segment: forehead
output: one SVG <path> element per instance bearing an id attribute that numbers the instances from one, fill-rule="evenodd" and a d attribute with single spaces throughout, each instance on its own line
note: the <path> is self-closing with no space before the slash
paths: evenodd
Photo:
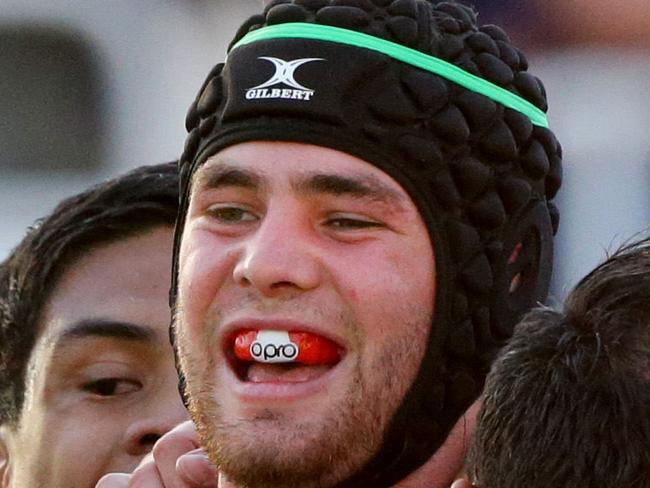
<path id="1" fill-rule="evenodd" d="M 210 182 L 224 167 L 241 169 L 257 177 L 253 183 L 287 185 L 294 184 L 310 177 L 328 175 L 337 175 L 354 180 L 364 181 L 377 186 L 391 193 L 395 199 L 411 200 L 400 185 L 387 174 L 371 164 L 352 155 L 333 149 L 309 144 L 288 142 L 254 141 L 231 146 L 210 157 L 204 165 L 198 169 L 193 178 L 193 186 L 198 190 L 211 186 Z"/>
<path id="2" fill-rule="evenodd" d="M 152 325 L 165 335 L 169 321 L 169 313 L 167 305 L 167 294 L 169 289 L 172 234 L 172 228 L 160 227 L 142 234 L 93 248 L 69 264 L 58 281 L 44 308 L 41 323 L 45 335 L 55 337 L 75 322 L 94 318 Z"/>

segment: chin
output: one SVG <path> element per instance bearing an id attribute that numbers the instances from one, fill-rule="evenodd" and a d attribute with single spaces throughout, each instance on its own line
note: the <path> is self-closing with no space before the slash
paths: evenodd
<path id="1" fill-rule="evenodd" d="M 307 426 L 301 425 L 299 432 L 284 428 L 281 424 L 274 426 L 269 425 L 268 421 L 262 421 L 263 425 L 241 431 L 218 434 L 221 444 L 216 453 L 215 462 L 228 478 L 250 488 L 301 488 L 334 486 L 357 469 L 356 462 L 348 457 L 348 450 L 328 442 L 327 433 L 320 427 L 309 433 Z M 258 439 L 250 443 L 249 438 Z M 331 454 L 340 452 L 341 456 Z M 363 460 L 358 460 L 359 465 Z"/>
<path id="2" fill-rule="evenodd" d="M 327 403 L 324 409 L 322 404 L 317 414 L 301 409 L 265 408 L 247 409 L 245 416 L 225 413 L 222 405 L 215 396 L 204 389 L 200 392 L 190 392 L 190 411 L 202 441 L 211 460 L 229 480 L 249 488 L 322 488 L 334 486 L 352 474 L 367 462 L 378 449 L 382 438 L 383 429 L 364 405 L 363 389 L 350 387 L 343 401 Z"/>

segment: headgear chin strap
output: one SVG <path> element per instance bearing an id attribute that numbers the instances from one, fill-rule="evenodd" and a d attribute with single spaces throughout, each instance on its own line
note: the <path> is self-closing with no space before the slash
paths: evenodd
<path id="1" fill-rule="evenodd" d="M 396 180 L 412 198 L 427 226 L 436 258 L 436 282 L 435 312 L 426 352 L 417 377 L 392 420 L 380 451 L 362 468 L 339 486 L 390 487 L 424 463 L 440 446 L 455 423 L 480 392 L 491 359 L 523 312 L 545 299 L 550 278 L 553 234 L 557 228 L 558 212 L 549 201 L 555 196 L 561 181 L 561 147 L 547 127 L 545 95 L 540 81 L 526 72 L 526 60 L 500 29 L 490 26 L 477 29 L 473 12 L 457 3 L 363 1 L 365 11 L 354 2 L 297 1 L 273 2 L 264 15 L 251 18 L 240 30 L 225 65 L 217 65 L 209 75 L 187 116 L 188 137 L 180 165 L 182 198 L 176 237 L 172 297 L 174 303 L 179 250 L 192 172 L 218 151 L 238 143 L 257 140 L 302 142 L 341 150 L 375 165 Z"/>

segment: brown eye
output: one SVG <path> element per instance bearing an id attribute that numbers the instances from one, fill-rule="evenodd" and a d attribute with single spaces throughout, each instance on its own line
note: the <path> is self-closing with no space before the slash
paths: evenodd
<path id="1" fill-rule="evenodd" d="M 130 393 L 139 390 L 142 386 L 137 382 L 119 378 L 103 378 L 101 379 L 89 382 L 83 385 L 83 390 L 98 396 L 107 397 Z"/>
<path id="2" fill-rule="evenodd" d="M 365 229 L 366 228 L 379 227 L 382 225 L 376 222 L 358 219 L 348 218 L 334 218 L 327 223 L 332 227 L 343 230 Z"/>
<path id="3" fill-rule="evenodd" d="M 214 218 L 223 223 L 236 223 L 249 222 L 257 220 L 257 217 L 248 210 L 238 207 L 216 207 L 208 210 L 209 215 Z"/>

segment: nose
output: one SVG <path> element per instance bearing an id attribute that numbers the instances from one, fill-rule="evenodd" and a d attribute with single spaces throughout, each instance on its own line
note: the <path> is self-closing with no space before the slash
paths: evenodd
<path id="1" fill-rule="evenodd" d="M 319 285 L 321 268 L 315 232 L 311 228 L 308 220 L 298 212 L 290 211 L 269 211 L 257 229 L 243 244 L 243 248 L 233 271 L 234 280 L 241 286 L 252 288 L 267 297 L 277 297 L 284 294 L 311 290 Z"/>
<path id="2" fill-rule="evenodd" d="M 156 441 L 175 426 L 188 419 L 188 415 L 175 385 L 170 383 L 165 385 L 157 394 L 150 395 L 145 402 L 137 407 L 137 413 L 125 433 L 124 441 L 125 451 L 132 456 L 143 456 L 151 451 Z"/>

